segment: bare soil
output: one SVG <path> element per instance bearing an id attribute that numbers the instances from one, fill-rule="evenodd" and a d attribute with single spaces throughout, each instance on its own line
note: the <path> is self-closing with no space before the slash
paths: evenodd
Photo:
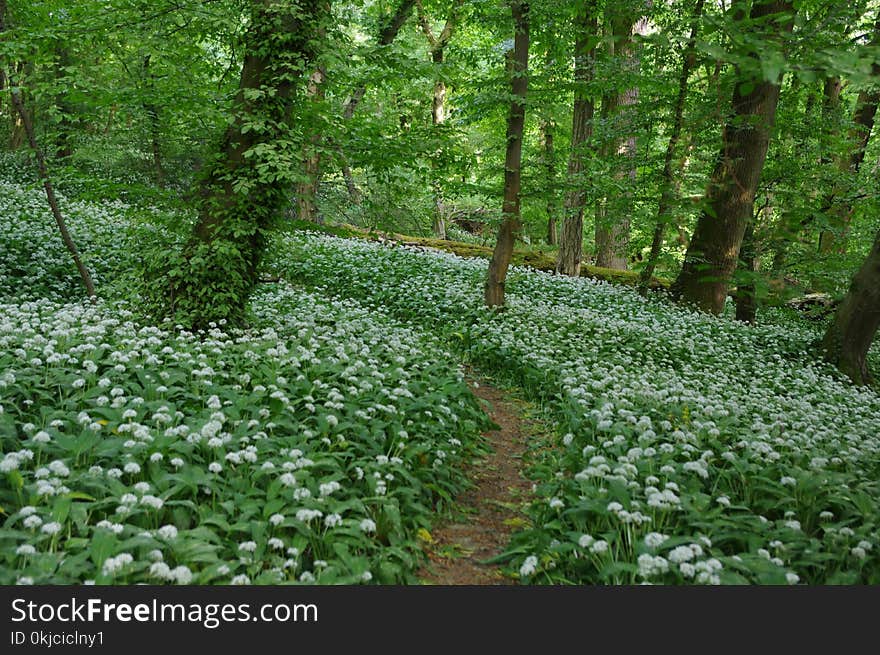
<path id="1" fill-rule="evenodd" d="M 468 474 L 474 486 L 458 497 L 459 515 L 437 525 L 432 534 L 433 541 L 426 548 L 429 561 L 419 572 L 419 578 L 426 584 L 449 585 L 487 585 L 512 584 L 516 582 L 502 575 L 499 565 L 481 563 L 500 554 L 508 544 L 511 533 L 526 522 L 521 511 L 531 495 L 531 484 L 522 474 L 522 457 L 526 450 L 531 423 L 522 417 L 523 411 L 507 394 L 481 379 L 469 382 L 474 394 L 482 400 L 490 417 L 500 428 L 484 433 L 494 451 L 469 466 Z"/>

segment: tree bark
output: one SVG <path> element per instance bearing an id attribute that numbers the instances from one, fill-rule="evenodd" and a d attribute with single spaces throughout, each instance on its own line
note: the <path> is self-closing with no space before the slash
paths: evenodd
<path id="1" fill-rule="evenodd" d="M 854 276 L 848 292 L 838 309 L 821 342 L 820 349 L 825 360 L 835 365 L 856 384 L 869 384 L 874 380 L 867 366 L 867 355 L 880 323 L 880 232 L 878 232 L 871 250 L 858 272 Z"/>
<path id="2" fill-rule="evenodd" d="M 684 110 L 688 87 L 689 77 L 696 64 L 695 46 L 704 4 L 704 0 L 696 0 L 692 14 L 690 35 L 684 51 L 681 73 L 679 79 L 678 92 L 673 112 L 673 119 L 671 131 L 664 158 L 664 165 L 661 182 L 661 193 L 658 205 L 656 224 L 652 237 L 652 242 L 648 260 L 639 277 L 639 292 L 644 295 L 648 289 L 658 262 L 663 244 L 666 225 L 671 221 L 671 211 L 679 190 L 673 169 L 675 154 L 682 133 Z"/>
<path id="3" fill-rule="evenodd" d="M 569 188 L 564 201 L 564 217 L 556 264 L 556 273 L 579 277 L 583 254 L 583 216 L 587 197 L 586 184 L 583 178 L 586 147 L 591 136 L 594 111 L 594 104 L 587 87 L 593 75 L 593 57 L 598 26 L 597 3 L 592 0 L 583 4 L 575 20 L 575 67 L 574 71 L 575 91 L 572 118 L 571 149 L 568 162 L 567 177 Z"/>
<path id="4" fill-rule="evenodd" d="M 756 214 L 753 220 L 747 225 L 739 255 L 738 269 L 741 274 L 741 278 L 737 285 L 735 300 L 735 312 L 736 320 L 752 325 L 756 323 L 757 310 L 759 305 L 758 298 L 757 276 L 759 272 L 763 247 L 756 234 L 757 228 L 769 225 L 773 209 L 772 203 L 774 198 L 768 190 L 766 202 Z"/>
<path id="5" fill-rule="evenodd" d="M 512 256 L 515 239 L 521 228 L 520 204 L 522 143 L 525 117 L 525 107 L 528 83 L 529 19 L 529 5 L 521 0 L 510 0 L 511 12 L 515 27 L 514 48 L 507 53 L 508 67 L 510 73 L 512 99 L 507 122 L 507 143 L 505 160 L 504 193 L 502 211 L 502 220 L 492 258 L 489 265 L 484 297 L 488 307 L 503 307 L 506 277 Z"/>
<path id="6" fill-rule="evenodd" d="M 37 163 L 38 173 L 43 185 L 47 200 L 64 244 L 71 256 L 86 290 L 89 298 L 93 303 L 96 299 L 94 284 L 88 269 L 82 261 L 79 251 L 69 232 L 64 218 L 60 210 L 49 175 L 44 155 L 37 142 L 31 118 L 24 105 L 19 88 L 17 88 L 13 79 L 8 76 L 5 70 L 0 69 L 0 88 L 9 87 L 11 104 L 20 120 L 24 132 L 30 147 L 34 154 Z M 6 0 L 0 0 L 0 36 L 6 32 L 7 8 Z"/>
<path id="7" fill-rule="evenodd" d="M 722 148 L 707 191 L 706 208 L 701 215 L 687 251 L 683 267 L 670 292 L 674 296 L 704 311 L 720 314 L 723 310 L 730 278 L 737 264 L 740 248 L 747 224 L 751 217 L 754 199 L 766 156 L 780 91 L 779 80 L 767 81 L 738 67 L 732 102 L 733 114 L 724 127 L 722 135 Z M 779 39 L 779 32 L 790 32 L 793 26 L 793 2 L 789 0 L 765 0 L 752 3 L 750 21 L 760 21 L 772 16 L 777 20 L 768 39 Z M 757 54 L 751 53 L 751 58 L 757 63 Z"/>

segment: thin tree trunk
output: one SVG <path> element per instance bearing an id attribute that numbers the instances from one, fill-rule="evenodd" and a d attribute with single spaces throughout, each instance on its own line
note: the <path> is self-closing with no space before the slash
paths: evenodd
<path id="1" fill-rule="evenodd" d="M 854 276 L 848 292 L 838 309 L 821 342 L 820 349 L 825 360 L 833 364 L 857 384 L 868 384 L 874 381 L 867 365 L 867 355 L 880 324 L 880 232 L 878 232 L 871 250 L 858 272 Z"/>
<path id="2" fill-rule="evenodd" d="M 720 314 L 724 306 L 730 278 L 737 264 L 740 248 L 747 224 L 752 215 L 754 199 L 766 156 L 780 91 L 779 80 L 765 81 L 739 69 L 732 101 L 733 116 L 724 127 L 721 152 L 707 192 L 707 208 L 701 215 L 687 251 L 683 268 L 671 289 L 672 295 L 705 311 Z M 762 0 L 752 4 L 750 19 L 754 21 L 782 14 L 768 39 L 779 39 L 779 32 L 790 32 L 793 26 L 793 4 L 791 0 Z"/>
<path id="3" fill-rule="evenodd" d="M 504 193 L 502 212 L 503 219 L 489 266 L 485 290 L 485 304 L 490 307 L 500 307 L 504 305 L 505 282 L 513 251 L 516 236 L 521 229 L 520 201 L 522 144 L 525 116 L 525 107 L 528 83 L 529 19 L 529 5 L 521 0 L 510 0 L 510 6 L 515 28 L 514 48 L 507 55 L 511 84 L 512 99 L 507 124 L 507 143 L 505 160 Z"/>
<path id="4" fill-rule="evenodd" d="M 853 123 L 850 133 L 850 138 L 854 146 L 848 155 L 840 158 L 839 167 L 846 180 L 852 183 L 856 180 L 866 152 L 868 142 L 873 128 L 880 95 L 880 89 L 876 86 L 863 90 L 859 93 L 853 117 Z M 837 252 L 841 254 L 846 252 L 847 235 L 853 210 L 851 201 L 841 201 L 835 196 L 846 195 L 848 190 L 843 187 L 826 199 L 824 208 L 830 217 L 834 229 L 823 231 L 820 236 L 819 250 L 822 255 Z M 874 33 L 870 46 L 876 48 L 880 47 L 880 16 L 878 16 L 874 28 Z M 875 79 L 880 79 L 880 63 L 875 61 L 872 66 L 872 73 Z"/>
<path id="5" fill-rule="evenodd" d="M 554 142 L 555 124 L 552 119 L 547 118 L 541 122 L 542 148 L 542 157 L 545 175 L 545 187 L 547 195 L 546 209 L 547 215 L 547 224 L 546 243 L 552 246 L 558 244 L 557 219 L 558 205 L 556 193 L 557 182 L 556 177 L 556 168 Z"/>
<path id="6" fill-rule="evenodd" d="M 33 123 L 33 117 L 26 98 L 20 95 L 19 96 L 24 113 L 20 113 L 10 97 L 10 110 L 11 125 L 9 141 L 9 150 L 17 150 L 23 146 L 27 141 L 27 137 L 25 127 L 25 121 Z M 32 71 L 32 65 L 28 64 L 12 64 L 10 72 L 10 76 L 14 75 L 21 79 L 27 79 Z"/>
<path id="7" fill-rule="evenodd" d="M 378 36 L 377 43 L 380 47 L 390 45 L 394 40 L 410 15 L 417 0 L 402 0 L 395 11 L 381 29 Z M 366 85 L 359 85 L 350 91 L 343 109 L 343 118 L 347 120 L 353 116 L 357 107 L 367 91 Z"/>
<path id="8" fill-rule="evenodd" d="M 437 160 L 433 164 L 434 172 L 433 191 L 435 212 L 433 224 L 433 234 L 439 239 L 447 240 L 447 233 L 445 217 L 443 194 L 443 186 L 437 168 Z M 432 101 L 432 124 L 435 129 L 445 122 L 445 114 L 446 86 L 442 79 L 436 79 L 434 86 Z M 442 45 L 432 52 L 432 61 L 436 67 L 442 66 L 444 54 Z M 442 151 L 436 153 L 438 161 L 442 156 Z"/>
<path id="9" fill-rule="evenodd" d="M 66 98 L 66 93 L 62 92 L 55 99 L 55 105 L 60 115 L 58 131 L 55 142 L 55 156 L 59 159 L 65 159 L 71 157 L 73 153 L 71 141 L 71 135 L 73 128 L 71 117 L 73 111 Z M 56 81 L 61 89 L 66 86 L 64 79 L 66 75 L 66 68 L 71 65 L 69 50 L 61 43 L 56 49 L 57 62 L 56 73 Z"/>
<path id="10" fill-rule="evenodd" d="M 86 290 L 88 296 L 93 303 L 96 298 L 94 283 L 88 270 L 82 261 L 81 257 L 76 245 L 71 236 L 59 207 L 49 175 L 44 155 L 36 140 L 34 129 L 30 117 L 25 107 L 19 90 L 12 79 L 7 78 L 0 82 L 0 86 L 10 86 L 11 103 L 20 119 L 29 145 L 36 159 L 39 176 L 42 181 L 47 200 L 64 244 L 71 256 Z M 0 2 L 0 34 L 5 33 L 6 29 L 6 1 Z M 0 71 L 0 76 L 6 78 L 6 71 Z"/>
<path id="11" fill-rule="evenodd" d="M 757 270 L 758 260 L 755 249 L 754 224 L 750 222 L 746 229 L 739 255 L 740 270 L 750 279 L 744 279 L 737 287 L 735 303 L 735 315 L 737 320 L 751 325 L 755 323 L 757 310 L 757 299 L 755 282 L 751 277 Z"/>
<path id="12" fill-rule="evenodd" d="M 377 44 L 381 47 L 390 45 L 394 40 L 410 15 L 415 4 L 415 0 L 401 0 L 395 11 L 381 29 L 378 36 Z M 350 165 L 341 147 L 337 147 L 342 162 L 341 167 L 345 183 L 351 200 L 354 204 L 359 206 L 362 201 L 362 195 L 356 184 Z M 351 119 L 366 93 L 367 87 L 363 84 L 357 86 L 350 91 L 343 107 L 343 119 L 347 121 Z M 320 167 L 316 177 L 320 180 L 322 172 Z"/>
<path id="13" fill-rule="evenodd" d="M 602 115 L 618 124 L 618 128 L 629 128 L 623 138 L 615 138 L 607 144 L 605 152 L 611 155 L 616 165 L 615 179 L 627 180 L 623 185 L 624 191 L 601 201 L 597 209 L 595 237 L 596 243 L 596 266 L 622 270 L 627 269 L 631 220 L 633 189 L 636 182 L 636 137 L 634 133 L 635 106 L 638 102 L 639 86 L 633 86 L 603 99 Z M 637 19 L 628 12 L 612 4 L 611 30 L 614 38 L 613 54 L 621 60 L 623 68 L 631 75 L 637 73 L 640 63 L 638 45 L 632 37 L 645 34 L 647 27 L 647 19 Z"/>
<path id="14" fill-rule="evenodd" d="M 161 146 L 161 126 L 158 105 L 151 100 L 143 102 L 143 108 L 148 117 L 150 136 L 150 144 L 156 185 L 164 189 L 166 177 L 162 161 Z M 151 55 L 144 56 L 143 65 L 143 70 L 145 89 L 149 97 L 154 97 L 153 75 L 150 69 Z"/>
<path id="15" fill-rule="evenodd" d="M 556 272 L 564 275 L 579 276 L 583 257 L 583 217 L 587 197 L 586 184 L 583 178 L 586 147 L 591 136 L 594 111 L 594 104 L 586 86 L 592 78 L 594 46 L 598 28 L 598 14 L 595 0 L 583 4 L 575 20 L 575 67 L 574 71 L 575 91 L 572 118 L 571 149 L 568 162 L 567 177 L 569 188 L 565 198 L 563 226 L 557 255 Z"/>
<path id="16" fill-rule="evenodd" d="M 768 192 L 767 201 L 747 227 L 744 236 L 739 255 L 738 269 L 741 274 L 741 278 L 737 285 L 735 300 L 735 312 L 736 320 L 752 325 L 756 323 L 756 318 L 758 306 L 758 297 L 757 276 L 760 269 L 761 256 L 763 248 L 756 236 L 757 220 L 761 218 L 760 226 L 766 227 L 770 221 L 773 210 L 772 203 L 772 195 Z"/>
<path id="17" fill-rule="evenodd" d="M 661 193 L 658 206 L 656 223 L 652 238 L 651 250 L 645 267 L 640 274 L 639 291 L 644 295 L 648 289 L 658 262 L 663 244 L 665 228 L 671 219 L 670 215 L 679 189 L 673 169 L 673 162 L 682 131 L 685 102 L 687 95 L 689 77 L 696 64 L 695 46 L 704 4 L 704 0 L 696 0 L 692 15 L 691 30 L 683 55 L 682 69 L 679 79 L 678 93 L 674 107 L 672 128 L 665 154 L 661 185 Z"/>

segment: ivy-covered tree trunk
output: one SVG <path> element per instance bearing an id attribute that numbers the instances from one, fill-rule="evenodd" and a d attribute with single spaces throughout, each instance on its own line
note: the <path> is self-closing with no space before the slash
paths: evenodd
<path id="1" fill-rule="evenodd" d="M 585 149 L 592 134 L 594 104 L 587 87 L 592 75 L 592 56 L 597 38 L 598 22 L 597 8 L 594 0 L 583 4 L 575 20 L 575 67 L 574 71 L 575 91 L 572 119 L 571 149 L 567 172 L 567 182 L 570 186 L 565 198 L 563 226 L 557 255 L 556 272 L 564 275 L 579 276 L 583 255 L 583 218 L 587 195 L 585 182 L 582 178 L 584 169 Z"/>
<path id="2" fill-rule="evenodd" d="M 298 157 L 291 128 L 292 100 L 307 71 L 313 69 L 325 0 L 253 0 L 238 91 L 233 101 L 232 120 L 222 139 L 217 155 L 207 163 L 199 188 L 198 217 L 194 230 L 181 255 L 170 271 L 169 308 L 175 317 L 197 329 L 208 327 L 211 322 L 242 323 L 245 317 L 247 304 L 257 280 L 257 272 L 271 226 L 288 201 L 289 191 L 296 176 L 289 168 Z"/>
<path id="3" fill-rule="evenodd" d="M 867 384 L 873 381 L 867 365 L 867 355 L 880 324 L 880 232 L 878 232 L 871 250 L 858 272 L 854 276 L 847 294 L 838 309 L 821 342 L 821 350 L 825 359 L 836 366 L 857 384 Z"/>
<path id="4" fill-rule="evenodd" d="M 505 282 L 513 251 L 516 236 L 521 229 L 520 203 L 522 143 L 525 118 L 525 107 L 528 83 L 529 21 L 529 5 L 521 0 L 509 0 L 515 27 L 514 47 L 507 54 L 511 85 L 512 100 L 507 122 L 507 143 L 505 160 L 504 193 L 502 212 L 502 222 L 489 266 L 484 297 L 486 305 L 490 307 L 500 307 L 504 305 Z"/>
<path id="5" fill-rule="evenodd" d="M 740 248 L 747 224 L 751 218 L 754 200 L 766 156 L 780 92 L 779 80 L 762 78 L 757 53 L 751 53 L 752 64 L 747 67 L 738 66 L 732 102 L 733 111 L 723 130 L 721 151 L 707 191 L 706 208 L 701 215 L 688 248 L 682 270 L 671 288 L 672 295 L 704 311 L 720 314 L 723 309 L 731 276 L 737 265 Z M 768 40 L 779 40 L 781 32 L 789 32 L 793 26 L 794 10 L 792 0 L 757 0 L 752 4 L 749 23 L 767 21 Z"/>

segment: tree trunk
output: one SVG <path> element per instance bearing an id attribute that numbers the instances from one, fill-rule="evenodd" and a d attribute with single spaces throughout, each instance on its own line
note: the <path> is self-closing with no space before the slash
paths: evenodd
<path id="1" fill-rule="evenodd" d="M 878 232 L 871 250 L 861 267 L 854 277 L 848 292 L 838 309 L 822 340 L 820 347 L 825 360 L 833 364 L 857 384 L 869 384 L 873 380 L 867 366 L 867 354 L 880 324 L 880 232 Z"/>
<path id="2" fill-rule="evenodd" d="M 401 0 L 395 11 L 388 19 L 380 30 L 376 44 L 382 47 L 390 45 L 394 40 L 410 15 L 415 4 L 415 0 Z M 360 205 L 362 201 L 361 193 L 356 184 L 349 163 L 341 147 L 337 147 L 337 151 L 341 157 L 343 177 L 351 200 L 355 205 Z M 359 85 L 350 91 L 343 107 L 343 119 L 347 121 L 351 119 L 364 96 L 367 89 L 366 85 Z M 320 180 L 322 173 L 320 169 L 316 177 Z"/>
<path id="3" fill-rule="evenodd" d="M 199 187 L 198 218 L 194 231 L 183 252 L 183 261 L 171 275 L 170 308 L 176 317 L 197 329 L 205 329 L 210 323 L 223 320 L 235 324 L 243 323 L 248 301 L 257 280 L 257 270 L 265 248 L 267 234 L 274 219 L 288 201 L 289 181 L 278 168 L 276 147 L 290 139 L 292 102 L 298 84 L 313 64 L 319 39 L 321 20 L 326 18 L 326 2 L 322 0 L 302 0 L 296 4 L 281 0 L 255 0 L 252 4 L 252 16 L 246 37 L 245 54 L 238 91 L 233 102 L 233 118 L 223 137 L 217 157 L 207 165 Z M 272 93 L 253 94 L 258 90 L 272 89 Z"/>
<path id="4" fill-rule="evenodd" d="M 67 226 L 59 207 L 49 175 L 44 155 L 37 142 L 30 115 L 27 111 L 20 91 L 13 79 L 7 76 L 7 72 L 0 67 L 0 88 L 9 87 L 11 104 L 21 122 L 22 129 L 36 160 L 37 164 L 39 177 L 42 181 L 47 200 L 64 244 L 71 256 L 91 301 L 95 302 L 96 296 L 93 281 L 68 230 Z M 0 0 L 0 35 L 5 35 L 6 30 L 7 10 L 6 0 Z"/>
<path id="5" fill-rule="evenodd" d="M 435 237 L 446 240 L 447 236 L 443 197 L 443 187 L 438 170 L 437 160 L 442 159 L 442 151 L 439 151 L 433 165 L 434 171 L 434 178 L 433 187 L 435 212 L 433 224 L 433 232 Z M 434 85 L 432 101 L 432 124 L 434 128 L 441 126 L 445 120 L 446 85 L 443 80 L 438 78 Z M 443 65 L 444 51 L 442 46 L 432 51 L 432 60 L 435 67 L 439 67 Z"/>
<path id="6" fill-rule="evenodd" d="M 380 30 L 376 44 L 380 47 L 390 45 L 394 40 L 410 15 L 417 0 L 401 0 L 397 8 Z M 343 119 L 351 119 L 356 109 L 366 92 L 366 85 L 360 85 L 350 91 L 343 110 Z"/>
<path id="7" fill-rule="evenodd" d="M 557 255 L 556 272 L 564 275 L 579 276 L 583 255 L 583 218 L 587 195 L 583 176 L 584 170 L 585 150 L 592 133 L 594 105 L 587 88 L 592 76 L 594 45 L 598 27 L 596 1 L 584 2 L 575 20 L 575 67 L 574 71 L 575 91 L 572 118 L 571 149 L 568 162 L 567 177 L 569 188 L 565 198 L 563 226 Z"/>
<path id="8" fill-rule="evenodd" d="M 33 118 L 27 97 L 20 93 L 19 96 L 20 103 L 24 113 L 19 112 L 18 108 L 10 97 L 10 113 L 11 125 L 9 141 L 9 150 L 16 150 L 22 147 L 27 142 L 27 138 L 25 126 L 26 122 L 33 122 Z M 27 79 L 33 70 L 32 64 L 18 64 L 12 64 L 10 72 L 10 77 L 14 76 L 19 79 Z"/>
<path id="9" fill-rule="evenodd" d="M 452 37 L 458 21 L 458 16 L 463 0 L 454 0 L 450 13 L 440 34 L 435 36 L 428 17 L 420 0 L 416 0 L 420 24 L 429 44 L 429 49 L 435 74 L 435 79 L 432 98 L 432 127 L 437 128 L 445 123 L 447 89 L 443 77 L 444 73 L 442 69 L 444 61 L 445 49 Z M 442 161 L 442 148 L 436 152 L 436 158 L 433 164 L 434 175 L 433 188 L 435 213 L 434 211 L 433 230 L 434 236 L 440 239 L 447 239 L 442 179 L 438 164 Z"/>
<path id="10" fill-rule="evenodd" d="M 319 224 L 323 222 L 318 212 L 317 201 L 321 157 L 320 148 L 321 134 L 313 134 L 308 140 L 303 152 L 304 180 L 296 185 L 295 197 L 296 201 L 296 214 L 298 219 Z M 319 66 L 311 75 L 307 89 L 307 96 L 315 103 L 322 102 L 325 96 L 324 83 L 326 76 L 323 67 Z"/>
<path id="11" fill-rule="evenodd" d="M 555 124 L 552 119 L 547 118 L 541 122 L 542 150 L 542 162 L 544 166 L 545 178 L 545 187 L 547 195 L 546 209 L 547 213 L 547 224 L 546 243 L 552 246 L 558 244 L 557 223 L 557 216 L 558 206 L 556 192 L 557 183 L 554 142 Z"/>
<path id="12" fill-rule="evenodd" d="M 701 215 L 687 251 L 683 268 L 670 291 L 674 296 L 704 311 L 720 314 L 724 306 L 730 278 L 737 264 L 740 248 L 747 224 L 751 217 L 754 199 L 766 156 L 780 90 L 778 80 L 766 81 L 738 68 L 736 84 L 732 99 L 733 115 L 723 129 L 721 151 L 707 191 L 706 208 Z M 774 31 L 766 39 L 779 39 L 779 31 L 790 32 L 793 26 L 793 4 L 791 0 L 762 0 L 752 4 L 750 19 L 755 22 L 772 15 L 778 18 L 776 24 L 769 27 Z M 757 55 L 751 52 L 751 57 L 757 61 Z"/>
<path id="13" fill-rule="evenodd" d="M 644 295 L 648 289 L 658 262 L 663 244 L 665 227 L 672 219 L 670 214 L 679 190 L 673 169 L 673 163 L 677 146 L 680 139 L 683 125 L 684 108 L 687 95 L 689 77 L 696 64 L 695 46 L 704 4 L 704 0 L 696 0 L 692 15 L 691 29 L 688 41 L 683 54 L 682 70 L 679 79 L 678 93 L 674 107 L 672 128 L 665 154 L 661 185 L 661 193 L 658 206 L 656 223 L 652 238 L 651 250 L 645 267 L 640 274 L 639 291 Z"/>
<path id="14" fill-rule="evenodd" d="M 754 232 L 754 222 L 750 222 L 746 229 L 739 255 L 739 269 L 742 274 L 742 280 L 738 283 L 735 301 L 735 312 L 736 320 L 752 325 L 756 322 L 757 304 L 757 289 L 755 281 L 755 276 L 759 270 L 760 260 Z"/>
<path id="15" fill-rule="evenodd" d="M 838 165 L 846 180 L 851 183 L 855 182 L 862 164 L 873 127 L 880 97 L 880 89 L 876 86 L 860 91 L 857 99 L 850 136 L 854 147 L 847 155 L 840 158 Z M 823 208 L 827 213 L 834 228 L 821 232 L 819 250 L 821 254 L 829 254 L 835 252 L 842 254 L 846 252 L 846 239 L 853 212 L 851 201 L 839 200 L 839 195 L 848 196 L 851 189 L 841 188 L 826 198 Z M 876 48 L 880 48 L 880 16 L 878 16 L 874 28 L 874 34 L 870 46 Z M 872 66 L 872 73 L 875 79 L 880 79 L 880 64 L 876 60 Z M 840 92 L 838 79 L 838 103 Z"/>
<path id="16" fill-rule="evenodd" d="M 521 228 L 520 204 L 522 143 L 525 117 L 525 107 L 528 83 L 529 19 L 529 5 L 521 0 L 510 0 L 510 6 L 515 28 L 514 48 L 507 53 L 508 69 L 510 74 L 512 99 L 507 122 L 504 188 L 502 220 L 492 258 L 489 265 L 485 291 L 485 304 L 490 307 L 500 307 L 504 305 L 505 280 L 512 256 L 515 239 Z"/>
<path id="17" fill-rule="evenodd" d="M 55 99 L 55 105 L 59 113 L 58 130 L 55 141 L 55 156 L 59 159 L 65 159 L 71 157 L 73 153 L 71 134 L 73 130 L 73 124 L 71 117 L 73 110 L 67 100 L 66 93 L 62 92 Z M 56 72 L 56 82 L 60 88 L 66 87 L 65 77 L 67 73 L 67 67 L 71 65 L 69 49 L 60 43 L 56 48 L 57 63 Z"/>
<path id="18" fill-rule="evenodd" d="M 616 129 L 626 134 L 621 138 L 615 137 L 604 149 L 615 163 L 615 178 L 622 181 L 625 190 L 611 198 L 602 199 L 597 208 L 595 233 L 596 247 L 596 266 L 622 270 L 627 269 L 631 221 L 633 190 L 636 180 L 636 137 L 634 133 L 635 106 L 638 102 L 639 87 L 633 86 L 618 93 L 610 94 L 603 99 L 602 115 L 616 125 Z M 638 71 L 640 60 L 638 45 L 632 38 L 633 34 L 645 35 L 647 28 L 647 19 L 636 19 L 626 10 L 612 4 L 610 22 L 613 39 L 612 52 L 620 61 L 626 75 L 635 75 Z"/>
<path id="19" fill-rule="evenodd" d="M 158 105 L 151 101 L 145 101 L 142 106 L 147 115 L 149 123 L 150 143 L 156 185 L 163 189 L 165 185 L 165 174 L 162 162 L 161 147 L 161 126 Z M 150 97 L 154 96 L 153 76 L 150 69 L 151 55 L 144 56 L 143 65 L 143 70 L 145 89 Z"/>

